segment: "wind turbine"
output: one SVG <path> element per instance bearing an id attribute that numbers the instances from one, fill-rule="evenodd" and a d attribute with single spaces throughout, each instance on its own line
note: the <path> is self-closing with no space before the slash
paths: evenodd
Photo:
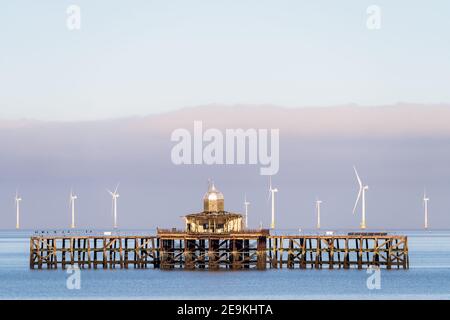
<path id="1" fill-rule="evenodd" d="M 354 169 L 358 182 L 359 186 L 359 190 L 358 194 L 353 211 L 354 215 L 358 204 L 361 197 L 362 196 L 361 202 L 362 212 L 362 220 L 360 226 L 361 229 L 366 229 L 366 207 L 365 194 L 369 187 L 368 185 L 363 185 L 363 184 L 359 176 L 355 166 L 354 165 Z"/>
<path id="2" fill-rule="evenodd" d="M 19 229 L 20 227 L 20 201 L 22 201 L 22 198 L 18 196 L 18 191 L 16 191 L 15 199 L 16 211 L 16 229 Z"/>
<path id="3" fill-rule="evenodd" d="M 317 220 L 317 229 L 320 229 L 321 228 L 320 211 L 322 201 L 320 200 L 316 200 L 316 204 Z"/>
<path id="4" fill-rule="evenodd" d="M 426 196 L 426 192 L 424 191 L 423 201 L 424 209 L 424 216 L 425 214 L 424 220 L 425 218 L 424 224 L 424 228 L 427 229 L 428 229 L 428 202 L 430 199 Z"/>
<path id="5" fill-rule="evenodd" d="M 74 194 L 72 189 L 71 188 L 70 196 L 71 214 L 71 228 L 74 229 L 75 227 L 75 201 L 77 198 L 78 197 Z"/>
<path id="6" fill-rule="evenodd" d="M 119 197 L 118 190 L 119 184 L 117 184 L 117 185 L 114 192 L 107 190 L 111 195 L 112 197 L 112 205 L 114 224 L 114 229 L 117 229 L 117 198 Z"/>
<path id="7" fill-rule="evenodd" d="M 269 178 L 269 198 L 271 198 L 272 202 L 272 207 L 271 205 L 272 210 L 271 213 L 272 214 L 271 219 L 271 229 L 275 229 L 275 193 L 279 191 L 278 190 L 277 188 L 272 188 L 271 175 Z"/>
<path id="8" fill-rule="evenodd" d="M 248 229 L 248 207 L 250 204 L 251 203 L 247 201 L 246 196 L 246 194 L 244 198 L 245 214 L 245 228 Z"/>

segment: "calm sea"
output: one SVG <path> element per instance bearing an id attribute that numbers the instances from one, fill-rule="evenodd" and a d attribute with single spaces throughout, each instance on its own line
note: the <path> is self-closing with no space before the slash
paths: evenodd
<path id="1" fill-rule="evenodd" d="M 394 231 L 409 235 L 410 270 L 381 270 L 381 288 L 369 290 L 366 283 L 369 275 L 366 270 L 302 270 L 232 271 L 209 272 L 205 271 L 163 271 L 150 269 L 142 270 L 135 269 L 121 270 L 81 270 L 81 289 L 68 289 L 66 283 L 69 276 L 65 270 L 30 270 L 28 266 L 30 231 L 0 231 L 0 299 L 97 299 L 120 298 L 143 299 L 305 299 L 450 299 L 450 231 Z"/>

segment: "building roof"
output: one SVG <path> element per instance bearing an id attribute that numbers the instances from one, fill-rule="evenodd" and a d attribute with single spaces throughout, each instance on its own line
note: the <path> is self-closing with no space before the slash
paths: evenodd
<path id="1" fill-rule="evenodd" d="M 224 211 L 216 212 L 210 212 L 204 211 L 202 212 L 189 214 L 184 217 L 188 218 L 192 218 L 196 217 L 200 218 L 204 217 L 205 218 L 212 218 L 227 217 L 231 218 L 235 217 L 242 217 L 242 214 Z"/>

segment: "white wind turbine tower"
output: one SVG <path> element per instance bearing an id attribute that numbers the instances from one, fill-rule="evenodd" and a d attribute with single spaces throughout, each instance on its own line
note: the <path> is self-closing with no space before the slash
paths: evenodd
<path id="1" fill-rule="evenodd" d="M 111 194 L 112 198 L 112 205 L 114 224 L 114 229 L 117 229 L 117 198 L 119 197 L 118 190 L 119 184 L 117 184 L 117 185 L 114 192 L 109 191 L 111 190 L 106 190 Z"/>
<path id="2" fill-rule="evenodd" d="M 272 213 L 271 220 L 271 229 L 275 229 L 275 193 L 279 191 L 278 190 L 277 188 L 272 188 L 271 177 L 269 177 L 269 199 L 271 196 L 272 204 L 271 209 L 272 207 L 271 215 Z"/>
<path id="3" fill-rule="evenodd" d="M 22 198 L 18 196 L 18 191 L 16 191 L 15 199 L 16 211 L 16 229 L 19 229 L 20 227 L 20 201 L 22 201 Z"/>
<path id="4" fill-rule="evenodd" d="M 354 169 L 358 182 L 359 186 L 359 190 L 357 199 L 353 210 L 354 215 L 358 204 L 361 197 L 362 196 L 361 202 L 362 212 L 362 220 L 360 226 L 361 229 L 366 229 L 366 207 L 365 194 L 369 187 L 368 185 L 363 185 L 363 184 L 359 176 L 355 166 L 354 165 Z"/>
<path id="5" fill-rule="evenodd" d="M 322 201 L 320 200 L 316 200 L 316 205 L 317 221 L 317 229 L 320 229 L 321 227 L 320 213 L 321 205 Z"/>
<path id="6" fill-rule="evenodd" d="M 247 201 L 246 194 L 244 198 L 245 214 L 245 228 L 248 229 L 248 207 L 250 204 L 251 203 Z"/>
<path id="7" fill-rule="evenodd" d="M 424 228 L 427 229 L 428 229 L 428 202 L 430 199 L 426 196 L 426 192 L 424 191 L 423 201 L 424 209 Z"/>
<path id="8" fill-rule="evenodd" d="M 71 228 L 74 229 L 75 227 L 75 201 L 77 198 L 78 197 L 74 194 L 72 189 L 71 188 L 70 196 L 71 214 Z"/>

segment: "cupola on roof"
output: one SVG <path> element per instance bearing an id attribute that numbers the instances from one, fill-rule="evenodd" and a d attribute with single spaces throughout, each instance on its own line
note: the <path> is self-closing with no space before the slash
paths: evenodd
<path id="1" fill-rule="evenodd" d="M 224 197 L 222 193 L 218 190 L 216 188 L 213 182 L 209 186 L 208 190 L 204 196 L 203 200 L 204 204 L 204 212 L 223 212 L 224 210 Z"/>

